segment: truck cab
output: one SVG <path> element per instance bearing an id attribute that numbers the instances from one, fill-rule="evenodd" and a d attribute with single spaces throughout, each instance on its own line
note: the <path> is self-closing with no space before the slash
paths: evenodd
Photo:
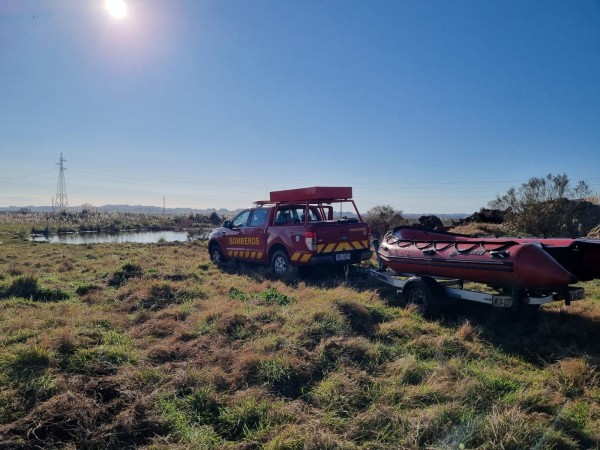
<path id="1" fill-rule="evenodd" d="M 254 207 L 244 210 L 212 232 L 209 237 L 209 252 L 212 260 L 218 264 L 227 259 L 247 261 L 268 264 L 276 275 L 283 275 L 289 273 L 293 267 L 308 266 L 346 264 L 356 263 L 370 258 L 372 254 L 369 247 L 370 237 L 370 228 L 362 219 L 352 198 L 352 189 L 348 187 L 315 187 L 271 192 L 269 200 L 257 201 Z"/>

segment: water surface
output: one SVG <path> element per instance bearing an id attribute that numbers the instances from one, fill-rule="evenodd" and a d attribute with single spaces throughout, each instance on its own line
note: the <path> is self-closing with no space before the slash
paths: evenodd
<path id="1" fill-rule="evenodd" d="M 188 231 L 125 231 L 116 233 L 96 232 L 73 233 L 45 236 L 34 235 L 29 239 L 36 242 L 44 242 L 68 244 L 118 243 L 147 243 L 170 242 L 180 241 L 181 243 L 188 240 Z"/>

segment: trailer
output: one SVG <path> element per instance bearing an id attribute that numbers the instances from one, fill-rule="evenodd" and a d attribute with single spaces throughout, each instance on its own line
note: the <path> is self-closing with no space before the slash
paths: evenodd
<path id="1" fill-rule="evenodd" d="M 464 280 L 426 276 L 403 273 L 398 273 L 388 268 L 378 268 L 360 269 L 368 276 L 379 282 L 384 283 L 397 289 L 397 294 L 402 296 L 407 304 L 411 304 L 421 313 L 425 315 L 435 314 L 440 307 L 464 301 L 486 304 L 498 308 L 518 310 L 534 311 L 544 304 L 561 301 L 568 305 L 573 301 L 584 299 L 585 294 L 584 289 L 579 287 L 569 287 L 561 291 L 549 292 L 529 292 L 523 289 L 502 287 L 494 288 L 489 285 L 489 290 L 493 290 L 497 292 L 484 292 L 466 289 L 464 287 Z"/>
<path id="2" fill-rule="evenodd" d="M 566 305 L 570 305 L 572 301 L 581 300 L 586 296 L 582 287 L 567 285 L 547 288 L 517 284 L 514 280 L 498 277 L 484 281 L 469 277 L 473 270 L 461 270 L 461 266 L 450 260 L 443 261 L 445 268 L 451 267 L 454 277 L 445 277 L 434 275 L 428 272 L 431 266 L 430 262 L 423 264 L 415 258 L 409 258 L 413 264 L 390 264 L 389 258 L 383 258 L 378 239 L 372 241 L 379 265 L 378 269 L 365 269 L 368 275 L 378 281 L 396 288 L 396 293 L 403 296 L 405 303 L 414 305 L 422 314 L 435 314 L 440 307 L 455 304 L 462 301 L 481 303 L 497 308 L 510 309 L 514 311 L 528 312 L 535 311 L 542 305 L 563 300 Z M 441 249 L 435 243 L 442 242 L 438 239 L 419 246 L 417 240 L 409 240 L 409 244 L 404 247 L 414 246 L 429 259 Z M 419 273 L 398 272 L 389 266 L 423 270 Z M 501 247 L 502 252 L 496 255 L 497 251 L 486 252 L 503 260 L 507 259 L 507 252 Z M 473 283 L 486 288 L 481 290 L 464 289 L 465 283 Z M 599 242 L 592 242 L 594 251 L 593 256 L 597 258 Z M 470 247 L 469 252 L 475 257 L 485 252 L 475 251 Z M 393 231 L 400 229 L 415 230 L 409 227 L 399 227 Z M 456 253 L 466 254 L 459 248 Z M 447 233 L 448 236 L 463 236 Z"/>

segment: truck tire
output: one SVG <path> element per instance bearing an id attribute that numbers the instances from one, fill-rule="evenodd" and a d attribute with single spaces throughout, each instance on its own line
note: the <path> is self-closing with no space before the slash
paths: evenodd
<path id="1" fill-rule="evenodd" d="M 406 305 L 412 305 L 421 316 L 431 316 L 435 311 L 435 301 L 429 288 L 423 280 L 414 280 L 408 287 L 404 289 L 402 293 L 405 299 Z"/>
<path id="2" fill-rule="evenodd" d="M 291 262 L 287 254 L 284 250 L 276 250 L 272 255 L 270 264 L 271 270 L 274 275 L 278 277 L 285 277 L 291 275 L 293 267 L 292 268 Z"/>
<path id="3" fill-rule="evenodd" d="M 210 247 L 209 254 L 210 252 L 210 258 L 212 262 L 219 266 L 223 264 L 225 262 L 225 258 L 223 253 L 219 245 L 220 244 L 213 243 Z"/>

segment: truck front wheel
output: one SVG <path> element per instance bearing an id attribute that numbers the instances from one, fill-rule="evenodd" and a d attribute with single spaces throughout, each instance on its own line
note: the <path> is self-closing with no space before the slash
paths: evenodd
<path id="1" fill-rule="evenodd" d="M 273 274 L 279 277 L 290 275 L 292 272 L 292 266 L 289 258 L 286 252 L 282 250 L 278 250 L 273 253 L 271 260 L 271 270 Z"/>
<path id="2" fill-rule="evenodd" d="M 221 265 L 225 262 L 225 258 L 221 249 L 219 245 L 215 243 L 211 245 L 210 250 L 210 259 L 217 265 Z"/>

